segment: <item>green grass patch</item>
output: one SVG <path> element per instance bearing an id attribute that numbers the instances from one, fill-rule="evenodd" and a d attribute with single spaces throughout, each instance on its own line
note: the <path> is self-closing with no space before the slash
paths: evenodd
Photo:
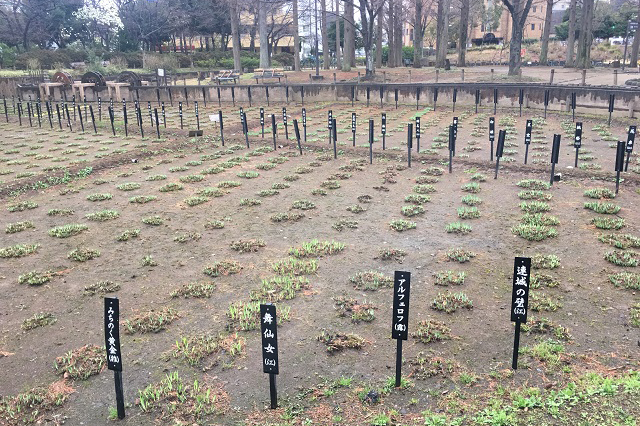
<path id="1" fill-rule="evenodd" d="M 416 228 L 417 224 L 414 222 L 409 221 L 402 219 L 395 219 L 397 220 L 392 220 L 389 225 L 390 225 L 391 229 L 392 229 L 398 232 L 402 232 L 407 230 Z"/>
<path id="2" fill-rule="evenodd" d="M 605 252 L 604 259 L 618 266 L 629 267 L 636 267 L 640 261 L 640 256 L 638 253 L 631 251 L 622 251 L 614 250 L 606 253 Z"/>
<path id="3" fill-rule="evenodd" d="M 119 217 L 119 212 L 112 210 L 104 210 L 85 215 L 86 220 L 102 222 L 111 220 L 115 219 Z"/>
<path id="4" fill-rule="evenodd" d="M 617 230 L 622 229 L 625 225 L 625 220 L 622 218 L 612 217 L 608 217 L 597 217 L 593 218 L 591 222 L 595 227 L 599 229 L 610 230 Z"/>
<path id="5" fill-rule="evenodd" d="M 447 291 L 443 293 L 439 293 L 432 302 L 431 305 L 432 309 L 448 313 L 452 313 L 461 308 L 472 309 L 473 305 L 472 301 L 463 292 L 453 293 Z"/>
<path id="6" fill-rule="evenodd" d="M 416 326 L 415 331 L 411 333 L 412 337 L 424 344 L 452 339 L 451 329 L 443 322 L 434 320 L 421 320 Z"/>
<path id="7" fill-rule="evenodd" d="M 289 255 L 299 258 L 310 257 L 320 257 L 326 255 L 330 255 L 337 254 L 343 251 L 345 247 L 345 244 L 333 241 L 321 241 L 314 239 L 310 241 L 302 243 L 302 245 L 298 247 L 293 247 L 289 249 Z"/>
<path id="8" fill-rule="evenodd" d="M 153 310 L 136 315 L 133 317 L 124 321 L 124 330 L 126 334 L 145 333 L 156 333 L 165 329 L 167 325 L 180 317 L 178 311 L 170 307 L 164 307 L 158 310 Z"/>
<path id="9" fill-rule="evenodd" d="M 239 263 L 233 260 L 224 260 L 216 262 L 211 265 L 204 268 L 203 273 L 212 277 L 224 276 L 237 274 L 241 271 L 242 267 Z"/>
<path id="10" fill-rule="evenodd" d="M 612 203 L 590 202 L 586 202 L 588 203 L 584 203 L 584 209 L 588 209 L 600 214 L 615 214 L 619 212 L 621 207 Z"/>
<path id="11" fill-rule="evenodd" d="M 7 225 L 5 229 L 5 233 L 10 234 L 16 233 L 24 231 L 28 229 L 35 229 L 35 227 L 33 223 L 29 221 L 23 221 L 21 222 L 11 223 Z"/>
<path id="12" fill-rule="evenodd" d="M 363 271 L 357 273 L 353 276 L 348 279 L 353 284 L 355 289 L 360 290 L 377 290 L 382 287 L 389 287 L 393 286 L 393 278 L 376 271 Z"/>
<path id="13" fill-rule="evenodd" d="M 82 248 L 81 247 L 73 250 L 67 255 L 67 258 L 79 262 L 83 262 L 94 259 L 100 256 L 100 252 L 94 249 Z"/>
<path id="14" fill-rule="evenodd" d="M 470 225 L 464 223 L 458 222 L 454 222 L 449 224 L 445 227 L 446 233 L 467 234 L 473 231 Z"/>

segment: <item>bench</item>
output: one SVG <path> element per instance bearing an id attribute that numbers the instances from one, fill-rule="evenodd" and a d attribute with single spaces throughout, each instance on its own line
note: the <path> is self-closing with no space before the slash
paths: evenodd
<path id="1" fill-rule="evenodd" d="M 255 78 L 257 83 L 259 83 L 259 79 L 261 79 L 264 84 L 264 79 L 277 78 L 279 83 L 282 77 L 284 77 L 284 73 L 279 69 L 256 69 L 253 78 Z"/>
<path id="2" fill-rule="evenodd" d="M 221 70 L 219 74 L 218 75 L 214 77 L 215 81 L 219 84 L 226 81 L 231 81 L 235 84 L 239 78 L 239 72 L 236 70 Z"/>

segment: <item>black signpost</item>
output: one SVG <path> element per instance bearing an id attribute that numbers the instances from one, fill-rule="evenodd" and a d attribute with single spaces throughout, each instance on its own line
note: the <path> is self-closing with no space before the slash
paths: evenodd
<path id="1" fill-rule="evenodd" d="M 337 119 L 333 118 L 332 123 L 332 129 L 333 143 L 334 159 L 337 159 L 337 125 L 336 120 Z"/>
<path id="2" fill-rule="evenodd" d="M 102 121 L 102 111 L 101 102 L 101 98 L 99 95 L 97 99 L 98 110 L 99 120 Z"/>
<path id="3" fill-rule="evenodd" d="M 30 127 L 32 127 L 32 117 L 31 106 L 31 102 L 27 102 L 27 110 Z"/>
<path id="4" fill-rule="evenodd" d="M 453 157 L 455 149 L 455 143 L 454 130 L 452 125 L 450 125 L 449 128 L 449 142 L 448 146 L 449 152 L 449 173 L 452 173 L 452 165 Z"/>
<path id="5" fill-rule="evenodd" d="M 453 133 L 454 141 L 457 141 L 458 125 L 458 117 L 453 117 L 453 127 L 454 135 Z M 454 146 L 454 150 L 453 154 L 455 157 L 455 143 Z"/>
<path id="6" fill-rule="evenodd" d="M 498 89 L 496 88 L 494 88 L 494 114 L 496 114 L 498 101 Z"/>
<path id="7" fill-rule="evenodd" d="M 452 109 L 454 113 L 455 111 L 455 107 L 457 100 L 457 93 L 458 89 L 456 88 L 454 88 L 453 91 L 453 107 Z"/>
<path id="8" fill-rule="evenodd" d="M 356 114 L 354 111 L 351 116 L 351 126 L 353 141 L 353 145 L 355 148 L 356 140 Z"/>
<path id="9" fill-rule="evenodd" d="M 411 152 L 412 148 L 413 132 L 413 125 L 412 123 L 408 123 L 407 128 L 407 136 L 408 156 L 408 167 L 411 168 Z"/>
<path id="10" fill-rule="evenodd" d="M 242 113 L 243 117 L 242 124 L 245 137 L 246 143 L 248 150 L 250 147 L 250 145 L 248 137 L 248 125 L 247 121 L 246 114 L 245 112 Z"/>
<path id="11" fill-rule="evenodd" d="M 618 194 L 619 188 L 620 174 L 622 170 L 623 172 L 624 166 L 624 159 L 626 144 L 624 141 L 618 141 L 617 146 L 615 166 L 616 176 L 616 194 Z"/>
<path id="12" fill-rule="evenodd" d="M 261 131 L 262 139 L 264 139 L 264 108 L 261 107 L 260 110 L 260 119 Z"/>
<path id="13" fill-rule="evenodd" d="M 161 104 L 161 111 L 163 123 L 164 128 L 166 129 L 166 120 L 165 109 L 165 105 L 163 101 Z"/>
<path id="14" fill-rule="evenodd" d="M 437 107 L 438 93 L 438 89 L 439 88 L 435 87 L 433 93 L 434 106 L 434 110 L 435 112 Z M 417 132 L 416 130 L 416 134 L 417 136 Z"/>
<path id="15" fill-rule="evenodd" d="M 396 87 L 394 90 L 395 107 L 397 110 L 398 108 L 398 90 Z"/>
<path id="16" fill-rule="evenodd" d="M 420 109 L 419 108 L 420 92 L 421 92 L 420 87 L 417 87 L 416 90 L 416 110 Z"/>
<path id="17" fill-rule="evenodd" d="M 83 134 L 84 132 L 84 124 L 82 115 L 82 111 L 80 105 L 77 106 L 78 110 L 78 113 L 80 121 L 82 132 Z"/>
<path id="18" fill-rule="evenodd" d="M 494 179 L 497 179 L 499 168 L 499 164 L 500 160 L 503 155 L 505 138 L 506 136 L 506 131 L 504 130 L 500 130 L 499 133 L 498 137 L 498 141 L 496 151 L 496 163 Z"/>
<path id="19" fill-rule="evenodd" d="M 3 98 L 4 110 L 5 115 L 7 124 L 9 121 L 8 116 L 8 112 L 6 98 Z"/>
<path id="20" fill-rule="evenodd" d="M 153 127 L 153 119 L 151 103 L 152 102 L 148 101 L 148 110 L 150 121 L 151 127 Z"/>
<path id="21" fill-rule="evenodd" d="M 382 113 L 381 122 L 382 145 L 382 149 L 385 150 L 386 148 L 386 113 Z"/>
<path id="22" fill-rule="evenodd" d="M 493 161 L 493 154 L 495 135 L 495 119 L 494 117 L 490 117 L 489 122 L 489 131 L 490 151 L 490 161 Z"/>
<path id="23" fill-rule="evenodd" d="M 544 118 L 546 119 L 547 114 L 547 110 L 549 103 L 549 98 L 550 96 L 548 88 L 544 93 Z"/>
<path id="24" fill-rule="evenodd" d="M 476 89 L 475 94 L 475 112 L 477 115 L 478 111 L 478 105 L 480 101 L 480 90 L 478 89 Z"/>
<path id="25" fill-rule="evenodd" d="M 194 101 L 195 111 L 196 120 L 197 124 L 197 130 L 200 130 L 199 121 L 199 114 L 198 101 Z"/>
<path id="26" fill-rule="evenodd" d="M 630 157 L 633 151 L 636 131 L 636 126 L 630 126 L 629 128 L 627 141 L 626 148 L 627 156 L 625 166 L 625 171 L 628 171 L 628 168 Z"/>
<path id="27" fill-rule="evenodd" d="M 182 107 L 182 103 L 180 100 L 179 105 L 179 112 L 180 124 L 180 128 L 183 129 L 183 114 Z"/>
<path id="28" fill-rule="evenodd" d="M 141 133 L 141 138 L 145 138 L 144 137 L 143 121 L 142 116 L 141 109 L 139 108 L 138 107 L 137 111 L 139 128 Z"/>
<path id="29" fill-rule="evenodd" d="M 367 103 L 367 107 L 369 107 L 370 97 L 370 87 L 367 86 L 366 89 L 366 95 Z"/>
<path id="30" fill-rule="evenodd" d="M 374 141 L 374 120 L 370 118 L 369 123 L 369 146 L 370 150 L 369 154 L 370 158 L 370 164 L 372 164 L 372 149 Z"/>
<path id="31" fill-rule="evenodd" d="M 272 134 L 273 138 L 274 150 L 276 149 L 276 129 L 277 129 L 276 125 L 275 114 L 272 114 L 271 116 L 272 128 Z"/>
<path id="32" fill-rule="evenodd" d="M 223 147 L 225 143 L 224 143 L 223 124 L 223 115 L 221 110 L 220 109 L 218 114 L 219 118 L 219 124 L 221 140 L 222 145 Z"/>
<path id="33" fill-rule="evenodd" d="M 94 133 L 97 134 L 97 130 L 96 125 L 95 118 L 93 110 L 92 105 L 89 105 L 89 107 L 91 118 L 92 124 L 94 129 Z"/>
<path id="34" fill-rule="evenodd" d="M 609 103 L 608 107 L 609 115 L 608 124 L 610 127 L 611 123 L 612 113 L 613 113 L 614 109 L 615 98 L 615 94 L 610 94 L 609 97 Z"/>
<path id="35" fill-rule="evenodd" d="M 411 276 L 410 272 L 400 271 L 395 271 L 394 276 L 394 288 L 392 326 L 392 338 L 397 340 L 396 363 L 396 370 L 395 387 L 401 387 L 402 350 L 402 341 L 408 339 L 408 326 Z"/>
<path id="36" fill-rule="evenodd" d="M 108 369 L 114 371 L 114 376 L 116 396 L 117 415 L 119 419 L 125 419 L 125 412 L 123 388 L 122 377 L 122 356 L 120 347 L 119 328 L 119 300 L 115 297 L 105 297 L 104 302 L 104 320 L 105 342 Z"/>
<path id="37" fill-rule="evenodd" d="M 303 135 L 305 143 L 306 143 L 307 136 L 306 135 L 306 109 L 304 108 L 302 108 L 302 119 L 303 131 Z"/>
<path id="38" fill-rule="evenodd" d="M 265 92 L 268 106 L 270 106 L 269 99 L 269 91 L 267 86 L 265 86 Z"/>
<path id="39" fill-rule="evenodd" d="M 116 134 L 114 124 L 114 114 L 113 109 L 110 105 L 108 108 L 109 117 L 111 124 L 112 130 L 114 137 Z"/>
<path id="40" fill-rule="evenodd" d="M 35 104 L 36 110 L 36 114 L 38 122 L 39 129 L 41 126 L 41 107 L 39 102 Z"/>
<path id="41" fill-rule="evenodd" d="M 583 130 L 582 122 L 577 122 L 576 124 L 574 140 L 575 156 L 575 163 L 574 167 L 578 168 L 578 163 L 579 149 L 581 148 L 582 138 L 582 128 Z"/>
<path id="42" fill-rule="evenodd" d="M 382 109 L 383 107 L 383 102 L 384 90 L 383 86 L 380 86 L 379 90 L 380 96 L 380 103 Z"/>
<path id="43" fill-rule="evenodd" d="M 525 153 L 524 164 L 526 165 L 527 163 L 529 147 L 532 139 L 532 120 L 527 120 L 526 124 L 525 133 L 525 141 L 524 139 L 525 147 Z"/>
<path id="44" fill-rule="evenodd" d="M 421 133 L 420 124 L 420 117 L 416 117 L 415 129 L 415 133 L 417 145 L 417 153 L 421 152 L 420 151 L 420 131 Z"/>
<path id="45" fill-rule="evenodd" d="M 49 102 L 47 101 L 45 104 L 47 111 L 48 119 L 50 124 L 50 128 L 53 129 L 52 116 L 51 106 Z"/>
<path id="46" fill-rule="evenodd" d="M 328 125 L 327 127 L 329 131 L 329 144 L 331 144 L 332 136 L 332 126 L 333 120 L 332 110 L 329 110 L 328 113 Z"/>
<path id="47" fill-rule="evenodd" d="M 217 95 L 219 106 L 220 108 L 221 106 L 221 98 L 220 87 L 216 87 L 217 91 Z"/>
<path id="48" fill-rule="evenodd" d="M 286 107 L 283 107 L 282 112 L 283 118 L 283 122 L 285 129 L 285 138 L 287 141 L 289 140 L 288 131 L 287 115 L 286 111 Z"/>
<path id="49" fill-rule="evenodd" d="M 123 100 L 123 117 L 125 132 L 125 137 L 128 137 L 128 118 L 126 106 L 126 103 L 124 103 L 124 98 Z"/>
<path id="50" fill-rule="evenodd" d="M 355 94 L 355 86 L 351 86 L 351 101 L 352 107 L 354 106 Z"/>
<path id="51" fill-rule="evenodd" d="M 559 154 L 561 135 L 559 134 L 554 134 L 552 150 L 551 165 L 552 165 L 551 172 L 550 181 L 550 185 L 553 185 L 554 178 L 555 172 L 555 166 L 558 162 L 559 158 Z"/>
<path id="52" fill-rule="evenodd" d="M 252 104 L 251 89 L 251 87 L 250 86 L 247 86 L 247 93 L 250 106 L 251 108 Z"/>
<path id="53" fill-rule="evenodd" d="M 276 375 L 279 374 L 278 352 L 277 329 L 277 325 L 276 306 L 270 303 L 260 305 L 260 316 L 262 343 L 263 373 L 269 373 L 271 409 L 277 409 L 277 402 Z"/>
<path id="54" fill-rule="evenodd" d="M 74 123 L 76 120 L 76 98 L 74 94 L 72 97 L 72 109 L 74 113 Z"/>
<path id="55" fill-rule="evenodd" d="M 154 108 L 154 112 L 156 124 L 157 135 L 157 139 L 160 140 L 160 129 L 159 125 L 158 112 L 157 108 Z"/>
<path id="56" fill-rule="evenodd" d="M 519 116 L 522 116 L 522 107 L 524 99 L 524 91 L 525 90 L 521 89 L 519 91 Z"/>
<path id="57" fill-rule="evenodd" d="M 65 104 L 65 110 L 67 118 L 68 126 L 71 132 L 72 131 L 73 131 L 71 123 L 71 121 L 68 108 L 68 104 Z"/>
<path id="58" fill-rule="evenodd" d="M 56 108 L 57 114 L 60 130 L 62 130 L 61 117 L 60 109 L 58 104 L 56 104 Z"/>
<path id="59" fill-rule="evenodd" d="M 529 289 L 531 268 L 531 258 L 520 257 L 516 257 L 514 261 L 514 267 L 512 293 L 511 312 L 510 316 L 512 322 L 515 322 L 515 329 L 512 368 L 517 371 L 517 366 L 519 345 L 521 324 L 527 322 Z"/>
<path id="60" fill-rule="evenodd" d="M 576 101 L 576 94 L 577 93 L 573 92 L 571 94 L 571 101 L 572 117 L 572 121 L 575 121 L 575 117 Z"/>
<path id="61" fill-rule="evenodd" d="M 302 155 L 302 151 L 300 138 L 300 134 L 299 129 L 298 122 L 295 118 L 293 121 L 294 126 L 294 130 L 298 146 L 300 154 L 301 155 Z"/>

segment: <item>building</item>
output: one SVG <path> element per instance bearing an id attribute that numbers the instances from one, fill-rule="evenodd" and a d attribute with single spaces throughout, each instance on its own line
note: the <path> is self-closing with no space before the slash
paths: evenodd
<path id="1" fill-rule="evenodd" d="M 477 26 L 470 29 L 469 35 L 469 39 L 481 39 L 488 33 L 492 33 L 496 38 L 501 39 L 505 42 L 510 41 L 512 30 L 512 21 L 510 13 L 503 4 L 501 0 L 484 0 L 486 9 L 500 8 L 502 11 L 498 20 L 493 22 L 484 22 Z M 524 28 L 523 39 L 540 39 L 542 36 L 547 3 L 546 0 L 533 0 Z M 497 27 L 493 25 L 497 23 Z"/>

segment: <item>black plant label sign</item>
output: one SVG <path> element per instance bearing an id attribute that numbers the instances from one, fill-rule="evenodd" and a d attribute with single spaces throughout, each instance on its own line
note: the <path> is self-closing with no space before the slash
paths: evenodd
<path id="1" fill-rule="evenodd" d="M 116 371 L 122 371 L 122 360 L 120 347 L 119 328 L 119 300 L 114 297 L 106 297 L 104 307 L 105 344 L 108 364 L 108 369 Z"/>
<path id="2" fill-rule="evenodd" d="M 182 102 L 179 102 L 179 115 L 181 119 L 183 115 L 182 106 Z"/>
<path id="3" fill-rule="evenodd" d="M 520 257 L 516 257 L 514 262 L 513 285 L 512 292 L 511 315 L 511 321 L 514 322 L 527 323 L 528 305 L 531 265 L 531 258 Z"/>
<path id="4" fill-rule="evenodd" d="M 583 127 L 582 122 L 577 122 L 576 124 L 575 133 L 574 144 L 574 148 L 579 148 L 581 147 L 582 139 L 582 133 Z"/>
<path id="5" fill-rule="evenodd" d="M 260 108 L 260 124 L 263 125 L 264 125 L 264 109 L 262 108 Z"/>
<path id="6" fill-rule="evenodd" d="M 306 110 L 304 107 L 302 110 L 302 119 L 303 127 L 306 127 Z"/>
<path id="7" fill-rule="evenodd" d="M 529 145 L 531 143 L 532 137 L 532 120 L 527 120 L 526 124 L 525 135 L 525 145 Z"/>
<path id="8" fill-rule="evenodd" d="M 420 124 L 420 117 L 416 117 L 416 125 L 415 134 L 417 139 L 420 139 L 420 131 L 421 133 Z"/>
<path id="9" fill-rule="evenodd" d="M 636 126 L 630 126 L 628 133 L 628 137 L 626 147 L 626 152 L 631 153 L 633 150 L 636 131 Z"/>
<path id="10" fill-rule="evenodd" d="M 282 112 L 283 116 L 283 123 L 286 124 L 287 124 L 287 117 L 286 108 L 283 108 Z"/>
<path id="11" fill-rule="evenodd" d="M 263 371 L 265 373 L 279 374 L 278 352 L 276 308 L 274 304 L 260 304 L 260 315 L 262 341 Z"/>
<path id="12" fill-rule="evenodd" d="M 489 120 L 489 138 L 490 142 L 493 142 L 495 139 L 495 120 L 492 116 Z"/>
<path id="13" fill-rule="evenodd" d="M 392 339 L 398 339 L 407 340 L 408 336 L 409 298 L 410 300 L 410 282 L 411 276 L 410 272 L 400 271 L 395 271 L 394 276 L 394 289 L 392 327 Z"/>
<path id="14" fill-rule="evenodd" d="M 356 130 L 356 113 L 352 113 L 352 117 L 351 124 L 352 132 L 355 132 Z"/>
<path id="15" fill-rule="evenodd" d="M 329 110 L 328 113 L 328 129 L 330 130 L 332 127 L 332 110 Z"/>
<path id="16" fill-rule="evenodd" d="M 386 113 L 382 113 L 381 124 L 381 132 L 383 135 L 386 134 Z M 352 122 L 352 126 L 355 130 L 355 127 L 353 127 L 353 123 Z"/>
<path id="17" fill-rule="evenodd" d="M 457 140 L 458 121 L 458 117 L 454 117 L 453 120 L 454 140 L 455 139 Z"/>

